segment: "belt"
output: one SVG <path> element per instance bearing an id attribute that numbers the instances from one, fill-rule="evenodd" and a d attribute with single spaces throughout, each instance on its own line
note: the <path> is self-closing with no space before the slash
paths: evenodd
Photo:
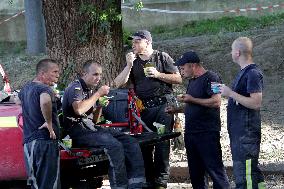
<path id="1" fill-rule="evenodd" d="M 142 102 L 145 108 L 151 108 L 159 106 L 164 104 L 167 103 L 167 98 L 165 97 L 154 97 L 152 98 L 146 99 L 142 99 Z"/>
<path id="2" fill-rule="evenodd" d="M 66 117 L 65 118 L 72 123 L 78 123 L 82 121 L 82 118 Z"/>

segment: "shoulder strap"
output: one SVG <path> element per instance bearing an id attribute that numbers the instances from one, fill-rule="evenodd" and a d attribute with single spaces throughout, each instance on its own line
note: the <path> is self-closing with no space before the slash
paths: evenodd
<path id="1" fill-rule="evenodd" d="M 158 71 L 165 72 L 163 61 L 163 52 L 156 50 L 154 51 L 156 51 L 155 54 L 155 58 L 156 68 L 158 68 Z"/>

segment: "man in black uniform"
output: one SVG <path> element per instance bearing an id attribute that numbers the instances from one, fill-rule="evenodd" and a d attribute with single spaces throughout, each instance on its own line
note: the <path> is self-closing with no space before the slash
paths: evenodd
<path id="1" fill-rule="evenodd" d="M 221 126 L 220 115 L 221 95 L 213 93 L 211 89 L 211 83 L 216 82 L 220 83 L 221 81 L 218 75 L 214 72 L 205 70 L 200 61 L 198 56 L 195 52 L 191 51 L 184 54 L 175 64 L 180 67 L 182 75 L 186 78 L 190 78 L 187 88 L 186 94 L 177 97 L 180 102 L 186 103 L 185 107 L 179 110 L 172 107 L 167 107 L 166 111 L 170 113 L 181 112 L 185 112 L 185 133 L 184 135 L 191 181 L 193 189 L 204 189 L 208 187 L 207 173 L 213 181 L 213 189 L 226 189 L 230 188 L 227 176 L 222 161 L 222 154 L 220 142 L 220 132 Z"/>
<path id="2" fill-rule="evenodd" d="M 133 52 L 128 53 L 126 56 L 127 65 L 121 73 L 115 78 L 114 83 L 118 86 L 122 86 L 128 81 L 129 77 L 134 87 L 137 96 L 142 101 L 145 108 L 141 113 L 141 117 L 148 127 L 154 131 L 157 129 L 153 126 L 153 122 L 157 122 L 163 124 L 167 133 L 172 132 L 173 120 L 173 115 L 165 114 L 165 108 L 167 104 L 167 99 L 173 93 L 172 84 L 180 84 L 182 80 L 177 67 L 173 65 L 174 61 L 167 53 L 153 50 L 152 45 L 152 38 L 150 32 L 145 30 L 135 32 L 129 39 L 132 40 L 132 44 Z M 153 155 L 154 145 L 143 149 L 143 155 L 145 164 L 146 178 L 148 184 L 148 188 L 166 188 L 169 175 L 169 163 L 170 143 L 168 141 L 155 145 L 154 158 Z"/>
<path id="3" fill-rule="evenodd" d="M 68 133 L 74 142 L 74 145 L 81 147 L 96 147 L 103 148 L 109 159 L 110 164 L 109 177 L 111 188 L 118 189 L 141 189 L 144 182 L 145 184 L 144 163 L 140 147 L 137 141 L 130 136 L 111 128 L 102 128 L 93 124 L 97 122 L 97 113 L 100 113 L 102 107 L 100 104 L 96 104 L 99 98 L 109 94 L 109 87 L 105 85 L 101 87 L 96 91 L 93 91 L 92 88 L 98 85 L 100 81 L 102 73 L 102 66 L 92 61 L 88 61 L 84 64 L 83 69 L 84 73 L 82 77 L 71 83 L 65 91 L 63 99 L 63 107 L 64 123 L 67 127 Z"/>
<path id="4" fill-rule="evenodd" d="M 241 69 L 235 79 L 232 85 L 232 89 L 226 86 L 222 86 L 221 89 L 222 95 L 229 97 L 227 113 L 227 124 L 230 140 L 233 163 L 233 172 L 235 177 L 236 189 L 264 189 L 264 178 L 258 166 L 258 162 L 261 138 L 261 120 L 260 109 L 262 102 L 263 80 L 263 74 L 259 67 L 254 63 L 252 55 L 253 45 L 251 39 L 244 37 L 240 37 L 234 41 L 232 45 L 232 52 L 231 52 L 233 61 L 239 65 Z"/>

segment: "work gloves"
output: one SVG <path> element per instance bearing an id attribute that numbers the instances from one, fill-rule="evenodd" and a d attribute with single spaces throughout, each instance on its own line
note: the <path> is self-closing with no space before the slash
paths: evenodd
<path id="1" fill-rule="evenodd" d="M 183 132 L 179 117 L 176 116 L 173 128 L 174 128 L 174 132 L 180 132 L 181 134 L 180 136 L 173 139 L 172 141 L 173 147 L 172 149 L 175 150 L 183 150 L 185 145 L 184 143 Z"/>

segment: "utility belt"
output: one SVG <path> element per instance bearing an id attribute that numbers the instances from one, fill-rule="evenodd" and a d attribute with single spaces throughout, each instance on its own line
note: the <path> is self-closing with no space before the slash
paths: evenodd
<path id="1" fill-rule="evenodd" d="M 81 122 L 82 122 L 82 118 L 67 117 L 65 117 L 66 119 L 66 123 L 67 121 L 68 125 L 73 126 Z"/>
<path id="2" fill-rule="evenodd" d="M 167 98 L 165 97 L 152 97 L 154 98 L 142 99 L 141 100 L 142 102 L 144 107 L 147 108 L 151 108 L 166 104 L 167 102 Z"/>
<path id="3" fill-rule="evenodd" d="M 67 125 L 70 125 L 72 127 L 78 125 L 76 124 L 80 124 L 87 129 L 94 131 L 97 131 L 96 127 L 95 129 L 95 124 L 93 123 L 91 119 L 85 118 L 78 118 L 70 117 L 66 117 L 70 124 Z"/>

